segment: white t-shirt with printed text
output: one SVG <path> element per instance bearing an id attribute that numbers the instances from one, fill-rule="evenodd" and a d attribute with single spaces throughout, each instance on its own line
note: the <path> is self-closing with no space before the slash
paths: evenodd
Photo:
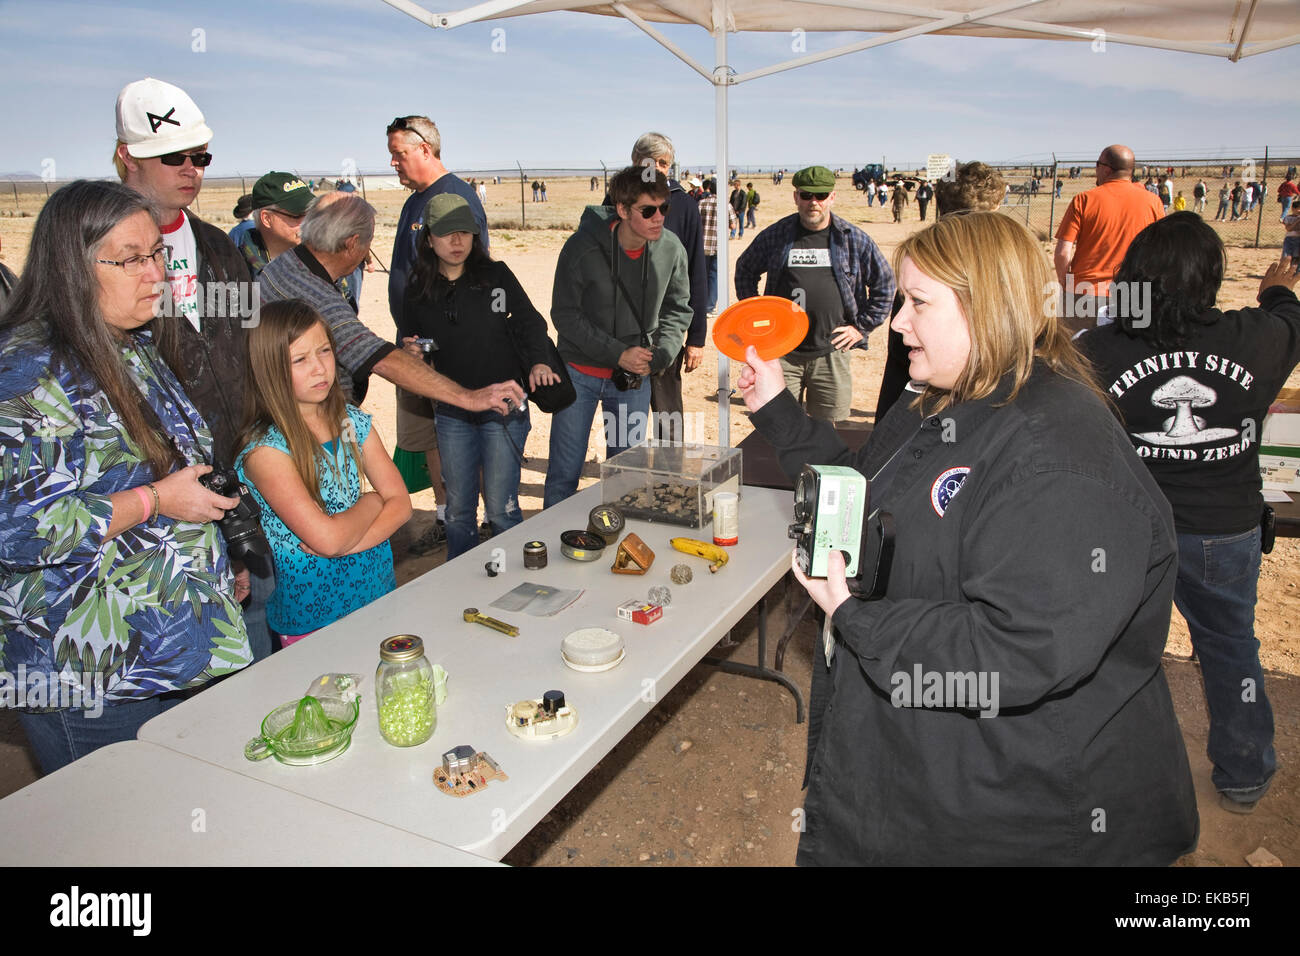
<path id="1" fill-rule="evenodd" d="M 161 228 L 163 241 L 170 249 L 167 265 L 167 276 L 172 290 L 174 313 L 187 319 L 196 330 L 200 330 L 199 293 L 197 274 L 197 250 L 193 229 L 183 209 L 175 221 Z"/>

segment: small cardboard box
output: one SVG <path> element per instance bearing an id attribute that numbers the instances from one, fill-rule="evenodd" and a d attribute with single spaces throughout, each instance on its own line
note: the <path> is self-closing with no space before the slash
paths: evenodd
<path id="1" fill-rule="evenodd" d="M 657 620 L 662 616 L 663 610 L 662 606 L 637 599 L 631 599 L 620 605 L 617 610 L 619 617 L 637 623 L 647 625 Z"/>

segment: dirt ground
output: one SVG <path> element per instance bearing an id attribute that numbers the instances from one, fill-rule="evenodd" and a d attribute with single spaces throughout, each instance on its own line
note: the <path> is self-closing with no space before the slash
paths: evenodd
<path id="1" fill-rule="evenodd" d="M 724 673 L 701 663 L 505 858 L 514 865 L 791 865 L 795 858 L 807 726 L 796 724 L 792 696 L 778 685 Z M 1256 628 L 1275 716 L 1279 770 L 1269 794 L 1251 817 L 1227 814 L 1216 802 L 1205 752 L 1207 720 L 1203 691 L 1183 620 L 1175 612 L 1164 664 L 1195 777 L 1201 817 L 1201 845 L 1178 864 L 1191 866 L 1245 866 L 1245 856 L 1262 846 L 1289 865 L 1300 862 L 1300 603 L 1296 590 L 1300 539 L 1280 539 L 1261 570 Z M 518 184 L 487 186 L 493 256 L 508 262 L 543 315 L 549 313 L 554 260 L 586 203 L 596 201 L 585 180 L 551 180 L 548 204 L 526 204 L 527 228 L 520 228 Z M 864 227 L 888 255 L 901 239 L 920 227 L 914 203 L 898 225 L 888 211 L 870 206 L 842 179 L 834 208 L 838 214 Z M 701 369 L 685 377 L 686 409 L 698 417 L 687 424 L 705 441 L 718 441 L 717 354 L 710 348 Z M 1253 304 L 1260 276 L 1278 251 L 1229 248 L 1229 271 L 1218 303 L 1225 308 Z M 884 332 L 875 332 L 868 351 L 853 353 L 854 393 L 852 420 L 870 424 L 883 366 Z M 13 716 L 0 711 L 0 797 L 27 784 L 37 776 Z M 549 417 L 534 411 L 520 495 L 526 516 L 540 511 L 549 435 Z M 414 495 L 415 517 L 394 539 L 399 584 L 441 563 L 442 553 L 412 559 L 405 546 L 433 520 L 433 496 L 427 491 Z M 374 247 L 378 261 L 388 263 L 404 190 L 366 190 L 380 214 Z M 360 316 L 381 336 L 393 334 L 386 306 L 386 275 L 379 271 L 365 279 Z M 784 669 L 805 690 L 809 685 L 814 634 L 809 620 L 797 626 Z M 4 262 L 17 270 L 22 264 L 34 219 L 0 215 Z M 376 376 L 365 403 L 390 450 L 395 436 L 393 389 Z M 760 228 L 793 211 L 788 188 L 761 181 Z M 237 190 L 204 190 L 199 214 L 229 229 Z M 731 635 L 738 645 L 714 653 L 743 661 L 755 659 L 757 615 L 751 612 Z M 752 430 L 738 396 L 730 398 L 730 439 L 733 445 Z M 771 625 L 779 634 L 784 622 L 783 585 L 777 585 Z M 603 443 L 595 440 L 582 485 L 594 482 Z M 755 233 L 730 244 L 732 264 Z M 1065 199 L 1089 183 L 1067 180 Z M 1287 384 L 1300 385 L 1300 373 Z"/>

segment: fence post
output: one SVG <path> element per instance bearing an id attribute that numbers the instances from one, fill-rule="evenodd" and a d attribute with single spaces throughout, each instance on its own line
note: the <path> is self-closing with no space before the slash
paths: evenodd
<path id="1" fill-rule="evenodd" d="M 1267 200 L 1268 191 L 1267 186 L 1269 166 L 1269 149 L 1266 145 L 1264 157 L 1264 173 L 1260 185 L 1262 195 L 1261 196 L 1259 214 L 1257 217 L 1257 224 L 1254 248 L 1258 249 L 1260 244 L 1260 234 L 1262 226 L 1263 210 Z"/>
<path id="2" fill-rule="evenodd" d="M 526 227 L 525 196 L 525 181 L 526 177 L 521 165 L 517 159 L 516 164 L 519 169 L 520 173 L 521 201 L 521 230 Z"/>
<path id="3" fill-rule="evenodd" d="M 14 193 L 15 211 L 16 214 L 20 213 L 19 198 L 16 183 L 11 181 L 11 185 Z"/>
<path id="4" fill-rule="evenodd" d="M 608 169 L 605 163 L 601 160 L 602 173 L 603 179 L 604 192 L 608 193 Z"/>
<path id="5" fill-rule="evenodd" d="M 1054 226 L 1054 211 L 1056 195 L 1056 184 L 1059 174 L 1058 161 L 1053 151 L 1053 161 L 1051 169 L 1051 177 L 1049 187 L 1051 195 L 1051 199 L 1049 209 L 1049 220 L 1047 226 L 1048 241 L 1052 237 Z"/>
<path id="6" fill-rule="evenodd" d="M 358 173 L 357 178 L 359 186 L 360 184 L 363 200 L 368 201 L 365 189 L 365 179 L 363 174 Z"/>

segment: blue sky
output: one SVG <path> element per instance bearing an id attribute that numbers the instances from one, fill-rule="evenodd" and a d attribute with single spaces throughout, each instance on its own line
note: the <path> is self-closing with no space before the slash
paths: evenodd
<path id="1" fill-rule="evenodd" d="M 149 74 L 186 88 L 214 128 L 212 175 L 258 174 L 272 168 L 332 172 L 350 161 L 363 171 L 386 167 L 383 127 L 397 114 L 426 113 L 442 130 L 445 161 L 453 168 L 598 166 L 623 162 L 636 135 L 651 128 L 669 134 L 685 166 L 713 163 L 713 87 L 631 25 L 615 18 L 561 12 L 433 31 L 377 0 L 267 0 L 263 2 L 81 2 L 0 0 L 0 172 L 39 171 L 52 158 L 57 176 L 110 175 L 114 101 L 122 84 Z M 1085 160 L 1109 142 L 1128 142 L 1142 158 L 1217 156 L 1233 161 L 1265 147 L 1300 154 L 1295 108 L 1300 48 L 1278 51 L 1238 62 L 1109 44 L 1101 54 L 1087 44 L 922 37 L 732 87 L 730 94 L 730 155 L 737 166 L 921 162 L 931 151 L 994 161 L 1047 161 L 1051 155 Z M 792 57 L 790 34 L 732 34 L 729 59 L 739 73 Z M 697 27 L 664 27 L 664 32 L 702 62 L 712 64 L 713 40 Z M 860 39 L 860 34 L 807 34 L 809 53 Z M 427 9 L 456 9 L 468 3 L 422 0 Z"/>

